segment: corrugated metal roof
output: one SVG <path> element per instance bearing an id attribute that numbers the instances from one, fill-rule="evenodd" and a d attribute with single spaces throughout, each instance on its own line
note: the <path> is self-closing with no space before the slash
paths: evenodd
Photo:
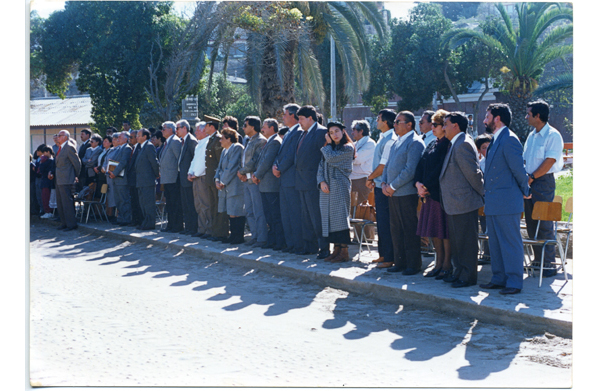
<path id="1" fill-rule="evenodd" d="M 68 97 L 64 99 L 56 98 L 40 98 L 30 100 L 30 126 L 70 125 L 86 125 L 93 122 L 91 115 L 92 109 L 91 98 L 88 96 L 79 96 L 75 97 Z"/>

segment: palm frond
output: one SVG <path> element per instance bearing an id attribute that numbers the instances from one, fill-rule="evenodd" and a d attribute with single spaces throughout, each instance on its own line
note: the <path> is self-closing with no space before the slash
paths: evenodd
<path id="1" fill-rule="evenodd" d="M 568 89 L 573 89 L 573 73 L 565 73 L 554 78 L 550 80 L 546 83 L 538 87 L 534 92 L 534 96 L 540 97 L 549 92 Z"/>

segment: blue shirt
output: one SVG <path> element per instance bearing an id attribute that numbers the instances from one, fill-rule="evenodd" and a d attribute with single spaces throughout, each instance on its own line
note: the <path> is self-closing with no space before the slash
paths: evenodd
<path id="1" fill-rule="evenodd" d="M 556 173 L 561 171 L 564 163 L 562 156 L 562 152 L 564 145 L 560 132 L 546 123 L 544 127 L 538 132 L 534 129 L 529 135 L 525 143 L 524 148 L 523 156 L 525 163 L 526 173 L 531 174 L 537 170 L 546 158 L 551 158 L 556 160 L 553 165 L 547 173 L 550 174 Z"/>

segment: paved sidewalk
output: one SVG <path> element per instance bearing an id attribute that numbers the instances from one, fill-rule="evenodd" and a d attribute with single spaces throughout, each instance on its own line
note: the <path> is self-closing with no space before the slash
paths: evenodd
<path id="1" fill-rule="evenodd" d="M 501 296 L 497 290 L 485 291 L 476 286 L 464 288 L 451 288 L 450 284 L 431 278 L 425 278 L 420 274 L 405 277 L 399 273 L 388 273 L 383 269 L 377 269 L 371 261 L 378 256 L 375 246 L 370 253 L 365 246 L 358 262 L 358 245 L 350 245 L 350 254 L 354 261 L 338 264 L 316 260 L 316 255 L 305 257 L 244 246 L 235 246 L 159 231 L 140 231 L 130 227 L 120 227 L 103 222 L 87 224 L 80 224 L 79 230 L 128 241 L 157 244 L 178 248 L 191 254 L 197 254 L 201 263 L 227 262 L 269 271 L 274 274 L 306 279 L 315 283 L 369 296 L 402 305 L 439 311 L 447 316 L 460 316 L 471 317 L 480 321 L 524 329 L 537 333 L 547 332 L 564 337 L 572 338 L 572 259 L 567 260 L 568 283 L 561 272 L 554 278 L 544 278 L 542 286 L 538 288 L 538 278 L 525 275 L 524 288 L 519 295 Z M 489 282 L 491 278 L 491 268 L 489 262 L 479 266 L 479 283 Z M 423 271 L 433 267 L 434 257 L 423 255 Z M 58 225 L 55 221 L 40 220 L 39 223 Z M 39 224 L 33 217 L 31 224 Z"/>

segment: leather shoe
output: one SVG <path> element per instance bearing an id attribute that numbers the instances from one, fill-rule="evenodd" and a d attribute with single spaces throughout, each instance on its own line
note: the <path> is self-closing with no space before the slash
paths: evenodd
<path id="1" fill-rule="evenodd" d="M 196 233 L 190 236 L 195 237 L 201 238 L 204 234 L 202 233 L 198 233 L 200 232 Z"/>
<path id="2" fill-rule="evenodd" d="M 405 269 L 400 266 L 397 265 L 386 269 L 387 272 L 394 273 L 402 272 Z M 379 265 L 378 266 L 379 268 Z"/>
<path id="3" fill-rule="evenodd" d="M 78 228 L 78 225 L 77 225 L 70 227 L 66 227 L 64 230 L 65 232 L 74 230 Z"/>
<path id="4" fill-rule="evenodd" d="M 274 245 L 272 244 L 267 244 L 269 243 L 265 244 L 262 246 L 260 247 L 263 249 L 269 249 L 274 247 Z"/>
<path id="5" fill-rule="evenodd" d="M 555 268 L 551 268 L 547 269 L 544 269 L 543 272 L 543 277 L 552 277 L 557 275 L 557 269 Z"/>
<path id="6" fill-rule="evenodd" d="M 247 246 L 251 246 L 253 245 L 257 242 L 256 238 L 252 238 L 251 240 L 243 244 Z"/>
<path id="7" fill-rule="evenodd" d="M 407 268 L 401 273 L 404 275 L 414 275 L 420 272 L 420 270 L 418 269 L 411 268 Z"/>
<path id="8" fill-rule="evenodd" d="M 442 270 L 442 268 L 437 268 L 439 269 L 434 269 L 425 274 L 424 277 L 434 277 L 438 275 L 439 275 Z"/>
<path id="9" fill-rule="evenodd" d="M 259 241 L 255 242 L 251 247 L 254 248 L 261 247 L 262 249 L 262 246 L 266 245 L 266 242 L 257 242 Z"/>
<path id="10" fill-rule="evenodd" d="M 320 251 L 317 256 L 317 259 L 324 259 L 331 255 L 329 250 L 322 250 L 324 251 Z"/>
<path id="11" fill-rule="evenodd" d="M 480 284 L 479 287 L 483 289 L 501 289 L 506 287 L 504 286 L 495 284 L 491 282 L 484 284 Z"/>
<path id="12" fill-rule="evenodd" d="M 207 233 L 203 234 L 199 237 L 202 239 L 207 239 L 211 237 L 211 235 Z"/>
<path id="13" fill-rule="evenodd" d="M 375 267 L 378 268 L 389 268 L 393 266 L 393 262 L 381 262 Z"/>
<path id="14" fill-rule="evenodd" d="M 509 288 L 507 287 L 503 289 L 498 292 L 503 295 L 512 294 L 517 294 L 521 292 L 521 289 L 513 288 Z"/>
<path id="15" fill-rule="evenodd" d="M 436 280 L 442 280 L 447 277 L 452 275 L 453 271 L 453 269 L 451 268 L 447 270 L 442 269 L 438 275 L 436 276 L 435 277 Z"/>
<path id="16" fill-rule="evenodd" d="M 380 257 L 372 261 L 372 263 L 379 263 L 384 262 L 384 257 Z"/>
<path id="17" fill-rule="evenodd" d="M 190 233 L 191 232 L 187 230 L 183 230 L 179 232 L 177 232 L 181 235 L 186 235 Z"/>
<path id="18" fill-rule="evenodd" d="M 458 279 L 452 283 L 451 286 L 451 287 L 456 288 L 468 287 L 469 286 L 475 285 L 476 284 L 466 282 L 459 279 Z"/>
<path id="19" fill-rule="evenodd" d="M 448 274 L 447 276 L 443 278 L 443 281 L 449 283 L 453 283 L 458 280 L 458 276 L 452 275 L 453 274 Z"/>
<path id="20" fill-rule="evenodd" d="M 65 225 L 58 227 L 57 230 L 63 230 L 67 228 L 67 226 Z"/>

